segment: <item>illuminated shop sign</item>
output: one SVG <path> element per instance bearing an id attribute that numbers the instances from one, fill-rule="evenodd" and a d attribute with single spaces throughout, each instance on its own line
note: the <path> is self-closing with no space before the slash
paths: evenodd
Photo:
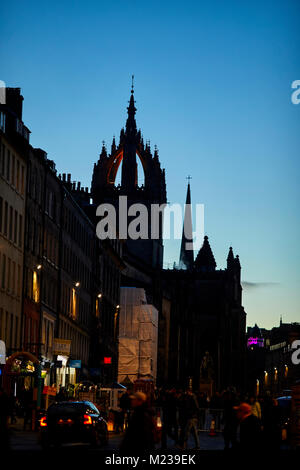
<path id="1" fill-rule="evenodd" d="M 258 346 L 259 347 L 264 347 L 264 340 L 263 338 L 253 337 L 249 337 L 247 342 L 247 346 L 248 348 L 254 345 Z"/>

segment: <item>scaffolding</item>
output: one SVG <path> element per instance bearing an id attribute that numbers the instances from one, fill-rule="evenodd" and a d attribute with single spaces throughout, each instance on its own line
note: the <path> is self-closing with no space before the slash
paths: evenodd
<path id="1" fill-rule="evenodd" d="M 118 382 L 121 383 L 128 377 L 132 383 L 137 379 L 142 378 L 147 378 L 156 381 L 157 367 L 158 316 L 158 310 L 152 305 L 147 303 L 145 290 L 141 288 L 136 288 L 122 287 L 121 291 L 119 325 L 119 349 L 118 372 Z"/>

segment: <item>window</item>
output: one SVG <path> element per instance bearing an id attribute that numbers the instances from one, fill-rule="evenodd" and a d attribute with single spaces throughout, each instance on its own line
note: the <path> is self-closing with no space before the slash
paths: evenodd
<path id="1" fill-rule="evenodd" d="M 31 239 L 32 245 L 31 247 L 32 253 L 35 253 L 36 234 L 36 222 L 34 218 L 32 221 L 32 241 Z"/>
<path id="2" fill-rule="evenodd" d="M 19 187 L 20 171 L 20 164 L 18 159 L 17 161 L 17 166 L 16 181 L 16 187 L 17 191 L 19 191 Z"/>
<path id="3" fill-rule="evenodd" d="M 11 151 L 7 150 L 7 154 L 6 169 L 6 177 L 7 181 L 10 181 L 10 152 Z"/>
<path id="4" fill-rule="evenodd" d="M 22 240 L 23 224 L 23 219 L 22 215 L 19 215 L 19 247 L 22 247 Z"/>
<path id="5" fill-rule="evenodd" d="M 4 217 L 4 235 L 7 236 L 8 222 L 8 203 L 6 202 L 5 201 Z"/>
<path id="6" fill-rule="evenodd" d="M 12 259 L 8 258 L 8 266 L 7 283 L 7 290 L 10 291 L 11 287 L 11 260 Z"/>
<path id="7" fill-rule="evenodd" d="M 33 288 L 33 299 L 36 303 L 39 302 L 39 285 L 38 276 L 36 271 L 33 271 L 33 280 L 32 284 Z"/>
<path id="8" fill-rule="evenodd" d="M 15 185 L 15 155 L 12 155 L 12 160 L 11 164 L 12 162 L 11 175 L 11 184 L 14 185 Z"/>
<path id="9" fill-rule="evenodd" d="M 18 214 L 16 210 L 15 209 L 14 226 L 14 243 L 17 243 L 17 234 L 18 218 Z"/>
<path id="10" fill-rule="evenodd" d="M 17 294 L 19 298 L 21 295 L 21 267 L 18 263 L 17 274 Z"/>
<path id="11" fill-rule="evenodd" d="M 13 238 L 13 207 L 11 206 L 10 205 L 9 221 L 9 239 L 12 240 Z"/>
<path id="12" fill-rule="evenodd" d="M 13 260 L 12 265 L 12 294 L 15 294 L 16 292 L 15 288 L 16 284 L 15 280 L 16 276 L 16 264 Z"/>
<path id="13" fill-rule="evenodd" d="M 24 192 L 24 176 L 25 172 L 23 164 L 21 167 L 21 193 L 23 196 Z"/>

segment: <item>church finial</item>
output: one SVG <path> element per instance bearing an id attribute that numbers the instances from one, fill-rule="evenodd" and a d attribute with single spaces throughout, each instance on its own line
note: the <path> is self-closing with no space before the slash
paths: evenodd
<path id="1" fill-rule="evenodd" d="M 100 159 L 106 158 L 107 157 L 107 153 L 105 143 L 105 141 L 102 141 L 102 149 L 100 155 Z"/>
<path id="2" fill-rule="evenodd" d="M 230 247 L 229 250 L 227 258 L 227 269 L 229 269 L 233 267 L 234 267 L 234 256 L 232 247 Z"/>
<path id="3" fill-rule="evenodd" d="M 134 91 L 134 75 L 132 75 L 132 79 L 131 92 L 133 95 Z"/>

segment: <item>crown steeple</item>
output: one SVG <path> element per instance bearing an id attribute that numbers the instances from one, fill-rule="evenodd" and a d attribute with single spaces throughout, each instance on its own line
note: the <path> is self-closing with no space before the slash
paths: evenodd
<path id="1" fill-rule="evenodd" d="M 191 197 L 190 182 L 188 182 L 186 201 L 184 219 L 184 225 L 182 235 L 181 247 L 180 254 L 179 267 L 182 269 L 188 269 L 188 270 L 193 268 L 194 259 L 193 248 L 193 233 L 192 224 L 191 201 Z M 190 180 L 190 177 L 187 178 Z"/>
<path id="2" fill-rule="evenodd" d="M 205 235 L 203 244 L 198 253 L 197 257 L 195 261 L 195 267 L 198 271 L 207 272 L 215 271 L 216 266 L 216 262 L 212 251 L 208 240 L 208 236 L 206 236 Z"/>

